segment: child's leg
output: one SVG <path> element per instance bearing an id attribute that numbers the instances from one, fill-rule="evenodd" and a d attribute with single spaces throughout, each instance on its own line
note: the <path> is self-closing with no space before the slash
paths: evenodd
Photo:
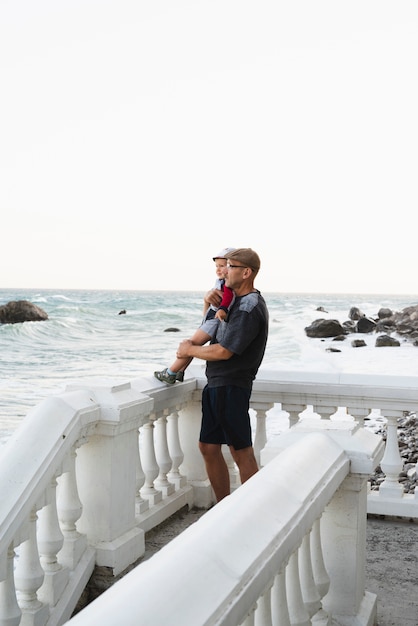
<path id="1" fill-rule="evenodd" d="M 192 358 L 185 358 L 181 359 L 177 358 L 169 367 L 169 372 L 176 373 L 180 371 L 184 371 L 192 361 Z M 192 343 L 196 345 L 203 345 L 208 342 L 212 338 L 209 334 L 199 328 L 195 332 L 191 339 Z"/>

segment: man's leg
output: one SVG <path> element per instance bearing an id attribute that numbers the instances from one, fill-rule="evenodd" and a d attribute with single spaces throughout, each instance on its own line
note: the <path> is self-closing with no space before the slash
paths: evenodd
<path id="1" fill-rule="evenodd" d="M 231 454 L 234 460 L 238 467 L 240 475 L 241 483 L 243 483 L 246 481 L 258 471 L 258 467 L 253 448 L 252 446 L 237 450 L 236 451 L 231 445 L 230 448 Z"/>
<path id="2" fill-rule="evenodd" d="M 203 456 L 208 477 L 214 491 L 217 502 L 230 494 L 230 482 L 229 471 L 222 452 L 221 445 L 219 444 L 212 444 L 199 442 L 199 448 Z"/>

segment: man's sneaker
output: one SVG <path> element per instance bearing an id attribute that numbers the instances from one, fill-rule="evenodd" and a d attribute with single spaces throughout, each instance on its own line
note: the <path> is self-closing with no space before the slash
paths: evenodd
<path id="1" fill-rule="evenodd" d="M 163 369 L 165 370 L 160 371 L 156 371 L 155 370 L 154 375 L 159 381 L 164 382 L 171 385 L 175 383 L 176 381 L 177 374 L 176 373 L 172 374 L 169 374 L 167 370 L 168 368 Z"/>
<path id="2" fill-rule="evenodd" d="M 176 381 L 181 382 L 185 381 L 184 380 L 184 371 L 182 371 L 180 370 L 176 375 Z"/>

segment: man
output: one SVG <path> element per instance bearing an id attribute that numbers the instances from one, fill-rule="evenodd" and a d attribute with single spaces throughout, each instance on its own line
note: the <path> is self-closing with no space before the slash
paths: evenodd
<path id="1" fill-rule="evenodd" d="M 222 453 L 221 446 L 225 443 L 229 446 L 232 456 L 238 467 L 242 484 L 259 470 L 253 451 L 249 411 L 249 403 L 253 383 L 264 355 L 268 332 L 268 311 L 264 299 L 254 285 L 255 278 L 260 268 L 260 260 L 258 254 L 250 248 L 240 248 L 226 254 L 227 263 L 226 286 L 231 288 L 235 294 L 235 299 L 229 310 L 226 320 L 220 324 L 216 335 L 209 345 L 199 346 L 193 344 L 191 340 L 182 341 L 178 348 L 177 357 L 182 358 L 191 357 L 207 360 L 206 370 L 207 384 L 202 393 L 202 422 L 199 443 L 199 447 L 204 459 L 207 473 L 218 502 L 230 493 L 230 482 L 228 468 Z M 219 303 L 219 293 L 213 292 L 206 296 L 206 302 Z"/>

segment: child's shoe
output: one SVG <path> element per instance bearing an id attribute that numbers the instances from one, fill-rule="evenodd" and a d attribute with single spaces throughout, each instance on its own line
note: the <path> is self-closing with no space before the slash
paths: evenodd
<path id="1" fill-rule="evenodd" d="M 172 374 L 167 373 L 168 368 L 163 369 L 165 370 L 160 371 L 156 371 L 155 370 L 154 375 L 159 381 L 164 382 L 171 385 L 175 383 L 176 381 L 177 375 L 176 373 Z"/>

